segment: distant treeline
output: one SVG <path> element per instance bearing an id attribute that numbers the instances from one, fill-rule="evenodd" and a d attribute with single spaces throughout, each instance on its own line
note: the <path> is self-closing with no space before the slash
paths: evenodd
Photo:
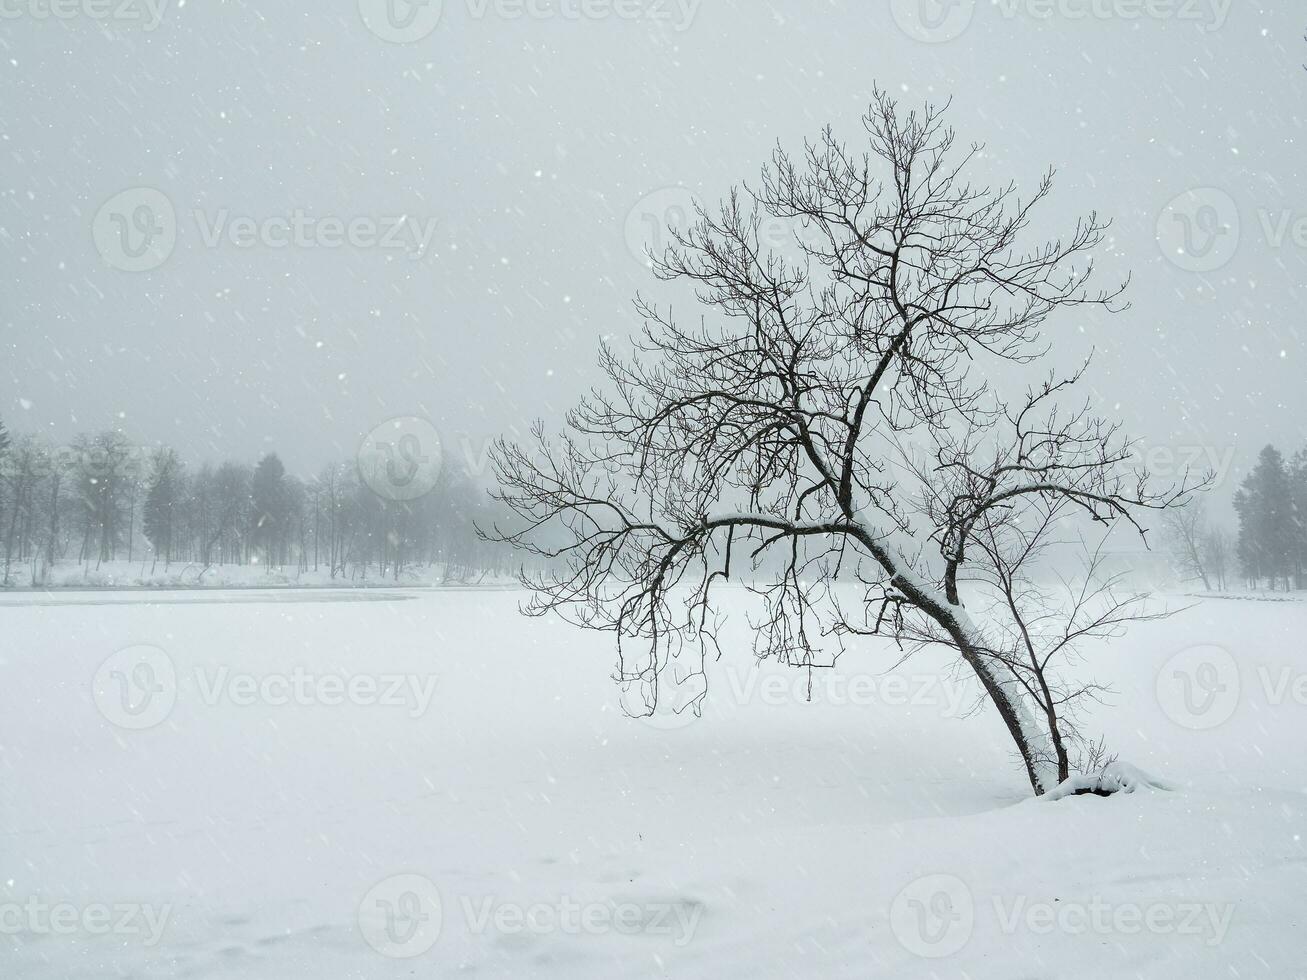
<path id="1" fill-rule="evenodd" d="M 1271 588 L 1298 589 L 1307 588 L 1307 450 L 1298 451 L 1288 462 L 1274 446 L 1268 445 L 1260 452 L 1257 463 L 1235 494 L 1234 504 L 1239 520 L 1237 554 L 1244 575 L 1250 585 L 1256 586 L 1264 582 Z"/>
<path id="2" fill-rule="evenodd" d="M 1307 449 L 1299 452 L 1287 462 L 1280 451 L 1269 445 L 1260 452 L 1257 463 L 1234 494 L 1233 503 L 1239 524 L 1234 534 L 1208 519 L 1201 499 L 1167 514 L 1167 545 L 1181 578 L 1201 584 L 1208 589 L 1227 590 L 1231 579 L 1240 576 L 1246 589 L 1294 590 L 1307 588 Z"/>
<path id="3" fill-rule="evenodd" d="M 240 565 L 292 571 L 323 571 L 334 580 L 395 579 L 422 569 L 436 569 L 436 578 L 459 583 L 510 575 L 540 559 L 478 537 L 476 527 L 488 528 L 504 517 L 484 489 L 464 472 L 446 466 L 430 491 L 411 500 L 396 500 L 362 480 L 356 460 L 328 465 L 307 481 L 287 473 L 275 452 L 251 463 L 231 461 L 189 467 L 172 448 L 137 446 L 118 430 L 83 435 L 57 447 L 37 436 L 10 434 L 0 421 L 0 584 L 40 584 L 57 563 L 77 561 L 91 569 L 116 560 L 148 562 L 151 573 L 178 563 L 194 566 L 197 580 L 209 567 Z M 1210 521 L 1200 501 L 1167 515 L 1166 548 L 1181 577 L 1209 589 L 1225 590 L 1237 574 L 1248 588 L 1307 589 L 1307 449 L 1287 460 L 1275 447 L 1267 445 L 1233 497 L 1239 525 L 1235 534 Z"/>
<path id="4" fill-rule="evenodd" d="M 418 568 L 438 567 L 438 578 L 462 582 L 514 572 L 523 558 L 501 545 L 479 540 L 474 527 L 494 522 L 494 505 L 484 490 L 460 471 L 442 471 L 432 490 L 411 501 L 388 499 L 365 484 L 354 461 L 330 464 L 308 481 L 289 474 L 274 452 L 253 463 L 228 461 L 191 468 L 169 447 L 137 447 L 117 430 L 80 436 L 64 446 L 53 446 L 37 436 L 10 434 L 0 421 L 0 535 L 4 561 L 0 582 L 17 585 L 42 582 L 57 562 L 76 561 L 93 568 L 113 560 L 149 561 L 151 571 L 181 562 L 198 566 L 197 574 L 215 565 L 258 565 L 279 569 L 327 571 L 332 579 L 357 579 L 374 576 L 396 579 Z"/>

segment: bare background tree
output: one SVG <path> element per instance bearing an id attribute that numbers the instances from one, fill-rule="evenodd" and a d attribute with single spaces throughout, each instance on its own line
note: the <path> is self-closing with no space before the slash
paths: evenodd
<path id="1" fill-rule="evenodd" d="M 1168 512 L 1165 524 L 1166 535 L 1179 574 L 1183 580 L 1201 582 L 1203 589 L 1210 591 L 1213 586 L 1213 573 L 1208 571 L 1212 562 L 1209 549 L 1211 531 L 1207 522 L 1205 509 L 1200 500 L 1194 499 Z"/>
<path id="2" fill-rule="evenodd" d="M 568 433 L 552 441 L 539 428 L 534 448 L 501 441 L 493 453 L 503 501 L 523 520 L 488 534 L 561 564 L 561 569 L 526 575 L 530 614 L 558 613 L 580 625 L 617 634 L 620 682 L 641 692 L 651 712 L 671 665 L 719 651 L 711 589 L 727 577 L 749 581 L 767 612 L 756 626 L 757 656 L 808 665 L 821 642 L 853 634 L 889 637 L 903 647 L 946 644 L 973 670 L 1009 731 L 1036 794 L 1056 786 L 1069 764 L 1055 710 L 1095 689 L 1039 688 L 1048 651 L 1003 641 L 1022 631 L 1018 617 L 985 624 L 971 615 L 964 592 L 1007 581 L 1015 603 L 1024 559 L 1007 557 L 1014 544 L 1035 551 L 1042 533 L 1025 529 L 1030 516 L 1073 512 L 1101 525 L 1124 523 L 1143 534 L 1137 514 L 1182 500 L 1188 486 L 1157 490 L 1130 466 L 1132 442 L 1086 407 L 1062 407 L 1083 372 L 1039 382 L 1013 403 L 991 389 L 986 364 L 1036 362 L 1048 351 L 1040 331 L 1053 312 L 1085 306 L 1119 309 L 1123 285 L 1095 289 L 1091 257 L 1107 226 L 1091 213 L 1063 238 L 1023 245 L 1033 213 L 1052 189 L 1051 172 L 1025 200 L 1014 189 L 973 186 L 962 174 L 981 148 L 958 148 L 936 105 L 906 112 L 879 92 L 864 120 L 868 147 L 854 151 L 827 130 L 796 159 L 778 148 L 756 191 L 735 189 L 714 214 L 705 209 L 654 263 L 658 278 L 690 284 L 712 317 L 683 325 L 668 308 L 637 299 L 646 326 L 631 358 L 604 347 L 600 358 L 613 390 L 593 393 L 567 416 Z M 1059 651 L 1130 619 L 1125 606 L 1108 600 L 1105 611 L 1065 627 Z M 762 246 L 763 216 L 793 223 L 797 246 L 792 258 Z M 856 604 L 836 593 L 846 579 L 858 591 Z"/>
<path id="3" fill-rule="evenodd" d="M 1214 525 L 1208 528 L 1204 538 L 1204 548 L 1208 565 L 1216 588 L 1223 593 L 1228 587 L 1228 575 L 1230 562 L 1234 551 L 1231 535 L 1225 528 Z"/>

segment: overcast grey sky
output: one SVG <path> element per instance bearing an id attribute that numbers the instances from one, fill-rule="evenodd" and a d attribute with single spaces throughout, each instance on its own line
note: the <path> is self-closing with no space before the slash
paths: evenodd
<path id="1" fill-rule="evenodd" d="M 1307 240 L 1303 134 L 1307 8 L 1242 0 L 919 0 L 532 0 L 461 0 L 421 9 L 355 0 L 168 0 L 156 22 L 145 0 L 110 0 L 151 23 L 103 17 L 98 0 L 67 0 L 61 17 L 44 17 L 46 0 L 0 0 L 0 251 L 6 280 L 0 298 L 0 412 L 13 431 L 47 431 L 54 440 L 118 425 L 138 442 L 167 441 L 192 459 L 279 452 L 296 473 L 351 455 L 365 432 L 392 415 L 429 415 L 454 455 L 540 416 L 553 420 L 593 381 L 597 339 L 633 331 L 632 293 L 652 283 L 633 251 L 646 226 L 682 202 L 678 184 L 707 199 L 754 175 L 777 139 L 792 147 L 828 122 L 852 139 L 876 82 L 909 100 L 952 97 L 960 136 L 990 144 L 983 167 L 1029 186 L 1047 164 L 1061 172 L 1042 230 L 1056 234 L 1074 214 L 1095 208 L 1117 222 L 1105 274 L 1133 272 L 1132 310 L 1114 318 L 1069 317 L 1053 325 L 1066 363 L 1096 345 L 1095 392 L 1134 432 L 1165 451 L 1200 447 L 1243 467 L 1267 439 L 1291 450 L 1307 440 L 1302 329 Z M 175 246 L 161 233 L 135 273 L 111 256 L 113 234 L 137 235 L 138 197 L 103 210 L 125 189 L 152 188 L 175 213 Z M 359 219 L 349 244 L 330 249 L 341 229 L 295 222 Z M 1192 253 L 1169 260 L 1189 222 Z"/>

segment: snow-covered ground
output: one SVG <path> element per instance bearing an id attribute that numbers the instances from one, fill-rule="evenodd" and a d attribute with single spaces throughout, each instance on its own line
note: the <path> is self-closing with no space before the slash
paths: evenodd
<path id="1" fill-rule="evenodd" d="M 1210 600 L 1092 652 L 1089 667 L 1119 693 L 1091 722 L 1122 757 L 1182 785 L 1178 792 L 1032 801 L 993 711 L 967 715 L 973 689 L 938 659 L 921 655 L 885 676 L 889 652 L 869 645 L 842 658 L 838 672 L 814 676 L 811 704 L 794 673 L 755 666 L 746 648 L 728 652 L 703 717 L 632 721 L 619 710 L 607 638 L 517 616 L 515 593 L 407 591 L 3 594 L 0 702 L 0 976 L 27 980 L 184 977 L 277 980 L 415 977 L 939 978 L 1290 978 L 1307 976 L 1302 897 L 1307 891 L 1307 655 L 1304 605 Z"/>

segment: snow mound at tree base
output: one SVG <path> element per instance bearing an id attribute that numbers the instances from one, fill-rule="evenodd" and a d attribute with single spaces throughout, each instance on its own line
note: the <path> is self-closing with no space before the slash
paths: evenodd
<path id="1" fill-rule="evenodd" d="M 1114 762 L 1107 765 L 1098 774 L 1084 774 L 1071 777 L 1043 796 L 1047 800 L 1058 800 L 1070 796 L 1092 794 L 1102 796 L 1108 796 L 1120 793 L 1131 794 L 1141 789 L 1174 791 L 1175 786 L 1158 779 L 1130 764 L 1121 762 Z"/>

